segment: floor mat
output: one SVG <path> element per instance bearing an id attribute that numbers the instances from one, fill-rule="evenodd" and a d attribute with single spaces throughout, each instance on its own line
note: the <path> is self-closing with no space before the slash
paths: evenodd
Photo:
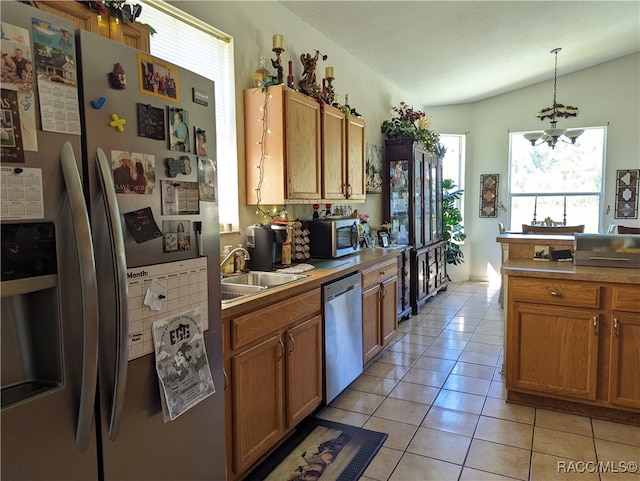
<path id="1" fill-rule="evenodd" d="M 250 474 L 246 479 L 252 481 L 300 481 L 307 480 L 330 481 L 357 481 L 361 476 L 387 437 L 387 434 L 316 418 L 309 418 L 298 427 L 292 436 Z"/>

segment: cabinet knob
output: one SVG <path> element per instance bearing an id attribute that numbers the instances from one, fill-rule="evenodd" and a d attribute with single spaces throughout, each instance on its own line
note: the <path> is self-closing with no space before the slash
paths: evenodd
<path id="1" fill-rule="evenodd" d="M 347 184 L 346 191 L 346 197 L 347 199 L 351 197 L 352 192 L 352 188 L 350 184 Z"/>
<path id="2" fill-rule="evenodd" d="M 613 333 L 615 338 L 619 337 L 619 323 L 617 318 L 615 318 L 613 319 L 614 323 L 614 331 Z"/>
<path id="3" fill-rule="evenodd" d="M 228 386 L 228 376 L 225 369 L 223 367 L 224 384 L 224 389 L 225 391 Z"/>
<path id="4" fill-rule="evenodd" d="M 551 296 L 558 297 L 559 295 L 559 293 L 555 291 L 551 291 L 550 294 Z"/>
<path id="5" fill-rule="evenodd" d="M 283 339 L 279 339 L 278 341 L 281 347 L 281 350 L 282 354 L 278 359 L 278 360 L 282 359 L 285 355 L 286 353 L 286 349 L 283 341 L 281 340 Z"/>
<path id="6" fill-rule="evenodd" d="M 386 273 L 386 271 L 382 270 L 381 272 L 380 270 L 380 275 L 384 276 Z"/>
<path id="7" fill-rule="evenodd" d="M 597 336 L 598 334 L 598 321 L 597 316 L 593 316 L 593 335 Z"/>

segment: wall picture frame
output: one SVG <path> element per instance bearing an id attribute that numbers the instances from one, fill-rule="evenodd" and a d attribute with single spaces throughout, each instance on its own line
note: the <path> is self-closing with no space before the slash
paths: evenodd
<path id="1" fill-rule="evenodd" d="M 480 209 L 479 216 L 482 218 L 497 218 L 498 196 L 499 174 L 482 174 L 480 180 Z"/>
<path id="2" fill-rule="evenodd" d="M 616 181 L 616 200 L 614 217 L 617 219 L 638 219 L 638 197 L 640 169 L 630 169 L 628 170 L 617 170 Z"/>

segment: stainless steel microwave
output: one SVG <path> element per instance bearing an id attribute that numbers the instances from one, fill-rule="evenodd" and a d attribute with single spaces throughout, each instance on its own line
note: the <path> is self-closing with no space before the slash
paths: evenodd
<path id="1" fill-rule="evenodd" d="M 313 258 L 335 258 L 344 256 L 356 252 L 359 248 L 358 219 L 336 219 L 334 220 L 323 219 L 319 220 L 308 221 L 306 224 L 309 231 L 310 247 L 310 256 Z"/>

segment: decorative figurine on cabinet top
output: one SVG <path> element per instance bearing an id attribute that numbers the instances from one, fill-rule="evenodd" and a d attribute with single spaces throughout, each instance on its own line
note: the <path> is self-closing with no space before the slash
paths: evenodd
<path id="1" fill-rule="evenodd" d="M 319 50 L 315 50 L 315 55 L 312 57 L 310 53 L 301 54 L 300 59 L 304 69 L 301 80 L 299 82 L 299 86 L 304 93 L 310 96 L 315 97 L 320 94 L 320 88 L 316 81 L 316 64 L 321 55 Z M 328 57 L 327 55 L 322 55 L 322 60 L 326 61 Z"/>

